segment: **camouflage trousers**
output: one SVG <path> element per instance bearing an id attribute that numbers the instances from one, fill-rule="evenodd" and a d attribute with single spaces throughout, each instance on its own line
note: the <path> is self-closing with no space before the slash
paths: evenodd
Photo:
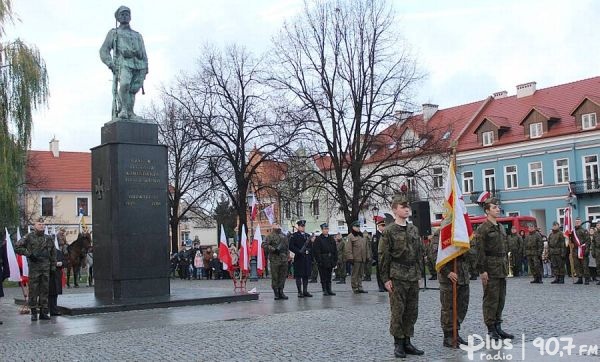
<path id="1" fill-rule="evenodd" d="M 565 274 L 565 261 L 563 257 L 559 255 L 551 255 L 550 257 L 551 261 L 551 265 L 552 273 L 555 276 L 564 276 Z"/>
<path id="2" fill-rule="evenodd" d="M 577 277 L 583 277 L 588 278 L 590 277 L 589 262 L 589 257 L 584 257 L 584 259 L 580 259 L 576 256 L 578 255 L 573 255 L 572 260 L 573 258 L 573 266 Z"/>
<path id="3" fill-rule="evenodd" d="M 521 262 L 522 256 L 518 253 L 515 252 L 511 253 L 511 260 L 510 260 L 514 276 L 519 276 L 521 273 Z"/>
<path id="4" fill-rule="evenodd" d="M 440 290 L 441 312 L 440 319 L 442 330 L 445 332 L 451 332 L 453 329 L 453 296 L 452 285 L 447 283 L 440 283 Z M 467 314 L 469 302 L 469 295 L 470 293 L 468 284 L 464 285 L 457 285 L 457 329 L 459 329 Z"/>
<path id="5" fill-rule="evenodd" d="M 270 262 L 271 274 L 271 282 L 272 288 L 277 289 L 283 289 L 288 273 L 288 263 L 276 263 Z"/>
<path id="6" fill-rule="evenodd" d="M 528 262 L 528 267 L 533 277 L 541 277 L 543 269 L 542 268 L 541 258 L 538 256 L 527 256 Z"/>
<path id="7" fill-rule="evenodd" d="M 346 270 L 345 261 L 338 261 L 337 266 L 337 267 L 335 270 L 336 278 L 340 278 L 341 279 L 346 278 Z"/>
<path id="8" fill-rule="evenodd" d="M 351 283 L 352 290 L 355 291 L 361 289 L 362 289 L 362 282 L 364 274 L 364 267 L 365 263 L 364 262 L 360 262 L 354 261 L 352 266 Z"/>
<path id="9" fill-rule="evenodd" d="M 43 270 L 31 269 L 29 272 L 29 304 L 30 308 L 39 308 L 40 310 L 48 308 L 49 282 L 49 270 Z"/>
<path id="10" fill-rule="evenodd" d="M 483 302 L 482 306 L 484 322 L 486 326 L 494 325 L 496 323 L 502 322 L 502 313 L 504 308 L 506 295 L 506 278 L 489 278 L 487 285 L 484 287 Z"/>
<path id="11" fill-rule="evenodd" d="M 393 291 L 389 293 L 390 297 L 391 318 L 390 321 L 390 334 L 396 338 L 411 338 L 414 334 L 414 326 L 417 320 L 418 316 L 419 285 L 417 280 L 413 282 L 396 280 L 392 279 Z"/>
<path id="12" fill-rule="evenodd" d="M 364 268 L 364 277 L 366 278 L 370 278 L 372 274 L 372 264 L 369 259 L 369 261 L 366 262 Z"/>

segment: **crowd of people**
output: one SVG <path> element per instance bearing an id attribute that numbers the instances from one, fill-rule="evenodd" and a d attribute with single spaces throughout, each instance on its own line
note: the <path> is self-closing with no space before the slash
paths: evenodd
<path id="1" fill-rule="evenodd" d="M 185 243 L 182 244 L 180 250 L 171 255 L 170 263 L 171 277 L 177 276 L 183 280 L 202 280 L 221 279 L 227 277 L 223 271 L 222 264 L 218 257 L 217 253 L 213 251 L 212 247 L 201 248 L 199 240 L 193 242 L 192 247 L 187 247 Z"/>

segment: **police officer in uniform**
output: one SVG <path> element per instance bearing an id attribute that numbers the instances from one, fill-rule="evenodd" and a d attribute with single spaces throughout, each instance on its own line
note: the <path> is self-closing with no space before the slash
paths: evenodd
<path id="1" fill-rule="evenodd" d="M 565 264 L 564 258 L 565 256 L 564 252 L 565 248 L 565 238 L 563 234 L 559 229 L 559 222 L 553 222 L 552 231 L 548 237 L 549 257 L 550 255 L 552 274 L 556 277 L 550 284 L 564 284 Z"/>
<path id="2" fill-rule="evenodd" d="M 487 200 L 484 205 L 484 209 L 487 219 L 477 230 L 477 269 L 480 274 L 484 292 L 483 297 L 483 310 L 484 322 L 488 329 L 488 335 L 493 339 L 512 339 L 514 336 L 502 330 L 501 326 L 502 320 L 502 313 L 504 308 L 506 296 L 507 256 L 507 239 L 504 227 L 496 221 L 500 214 L 499 200 L 492 198 Z"/>
<path id="3" fill-rule="evenodd" d="M 530 224 L 528 227 L 529 234 L 525 238 L 525 243 L 526 255 L 528 259 L 528 267 L 534 278 L 535 279 L 529 283 L 536 283 L 540 284 L 543 283 L 542 278 L 542 267 L 541 258 L 543 251 L 543 241 L 540 233 L 536 230 L 534 225 Z"/>
<path id="4" fill-rule="evenodd" d="M 305 232 L 306 220 L 299 220 L 297 223 L 297 231 L 292 234 L 289 244 L 289 248 L 294 254 L 294 260 L 293 264 L 294 270 L 294 276 L 296 280 L 296 284 L 299 298 L 312 297 L 312 294 L 308 292 L 308 281 L 311 274 L 312 266 L 312 244 L 310 241 L 310 235 Z"/>
<path id="5" fill-rule="evenodd" d="M 266 239 L 266 249 L 268 250 L 269 260 L 271 271 L 271 282 L 275 297 L 273 298 L 276 300 L 287 300 L 288 298 L 284 293 L 285 281 L 287 277 L 288 266 L 289 244 L 287 236 L 282 233 L 280 226 L 277 222 L 272 225 L 272 231 Z"/>
<path id="6" fill-rule="evenodd" d="M 327 223 L 320 224 L 321 234 L 316 239 L 313 246 L 313 255 L 319 270 L 319 274 L 321 281 L 323 293 L 326 296 L 331 296 L 336 295 L 332 290 L 331 283 L 332 285 L 331 277 L 334 266 L 337 264 L 337 248 L 335 240 L 329 233 L 329 227 Z"/>
<path id="7" fill-rule="evenodd" d="M 407 221 L 411 212 L 407 198 L 403 195 L 396 195 L 392 201 L 391 208 L 395 218 L 395 222 L 387 226 L 379 243 L 378 252 L 381 277 L 390 296 L 391 317 L 390 324 L 390 333 L 394 338 L 394 355 L 399 358 L 404 358 L 407 354 L 420 355 L 425 353 L 413 345 L 410 339 L 414 334 L 414 328 L 418 315 L 419 283 L 423 264 L 423 247 L 417 227 Z"/>
<path id="8" fill-rule="evenodd" d="M 50 272 L 56 268 L 56 250 L 52 238 L 44 233 L 44 219 L 39 219 L 34 225 L 34 231 L 27 234 L 15 244 L 15 252 L 19 254 L 27 257 L 29 268 L 29 304 L 31 311 L 31 321 L 37 321 L 39 312 L 39 318 L 43 320 L 49 320 L 48 309 L 49 282 Z"/>
<path id="9" fill-rule="evenodd" d="M 386 292 L 384 284 L 381 278 L 379 265 L 378 260 L 378 249 L 381 238 L 385 229 L 385 219 L 380 216 L 376 216 L 376 232 L 373 238 L 371 243 L 372 247 L 372 252 L 373 258 L 372 258 L 376 268 L 376 277 L 379 289 L 379 292 Z"/>

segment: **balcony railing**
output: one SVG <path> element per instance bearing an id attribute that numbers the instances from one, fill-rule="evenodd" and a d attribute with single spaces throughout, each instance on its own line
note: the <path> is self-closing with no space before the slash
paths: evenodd
<path id="1" fill-rule="evenodd" d="M 576 181 L 570 182 L 571 189 L 575 195 L 587 194 L 600 193 L 600 179 L 588 179 L 590 180 Z"/>

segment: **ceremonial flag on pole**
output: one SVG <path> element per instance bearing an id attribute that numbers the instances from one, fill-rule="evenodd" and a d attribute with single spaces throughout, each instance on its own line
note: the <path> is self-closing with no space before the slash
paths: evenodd
<path id="1" fill-rule="evenodd" d="M 57 235 L 55 232 L 54 237 L 54 243 L 55 249 L 60 250 L 57 237 Z"/>
<path id="2" fill-rule="evenodd" d="M 242 225 L 242 231 L 240 247 L 239 252 L 239 262 L 240 270 L 243 271 L 248 271 L 249 269 L 249 260 L 248 251 L 249 253 L 247 242 L 247 236 L 246 232 L 245 225 Z"/>
<path id="3" fill-rule="evenodd" d="M 27 233 L 30 233 L 31 231 L 31 227 L 29 224 L 27 227 Z"/>
<path id="4" fill-rule="evenodd" d="M 449 167 L 448 176 L 446 179 L 444 204 L 445 208 L 444 218 L 442 221 L 440 229 L 440 241 L 438 245 L 438 254 L 436 262 L 436 270 L 440 270 L 445 264 L 469 250 L 473 231 L 471 223 L 464 203 L 463 196 L 456 178 L 454 167 L 454 161 L 452 160 Z"/>
<path id="5" fill-rule="evenodd" d="M 28 284 L 28 265 L 27 258 L 21 255 L 16 255 L 18 265 L 21 271 L 21 282 L 25 284 Z M 22 239 L 21 238 L 20 228 L 17 228 L 17 241 Z"/>
<path id="6" fill-rule="evenodd" d="M 257 269 L 259 276 L 262 276 L 265 266 L 265 257 L 264 250 L 262 246 L 262 237 L 260 229 L 260 226 L 257 226 L 254 235 L 251 250 L 250 256 L 257 256 Z"/>
<path id="7" fill-rule="evenodd" d="M 577 248 L 577 253 L 578 259 L 583 260 L 585 251 L 585 244 L 582 244 L 579 239 L 575 230 L 572 215 L 571 208 L 569 207 L 565 209 L 564 216 L 565 217 L 564 234 L 572 240 Z"/>
<path id="8" fill-rule="evenodd" d="M 251 210 L 251 214 L 250 216 L 252 221 L 254 221 L 255 220 L 258 213 L 258 207 L 256 198 L 254 194 L 253 193 L 252 200 Z"/>
<path id="9" fill-rule="evenodd" d="M 274 204 L 271 204 L 271 205 L 267 207 L 263 210 L 268 220 L 271 225 L 276 221 L 274 209 Z"/>
<path id="10" fill-rule="evenodd" d="M 219 245 L 219 259 L 223 264 L 223 270 L 231 270 L 232 268 L 232 261 L 228 246 L 227 245 L 227 240 L 223 225 L 222 224 L 221 229 Z"/>
<path id="11" fill-rule="evenodd" d="M 8 263 L 10 273 L 9 278 L 10 281 L 17 282 L 21 281 L 21 275 L 19 269 L 15 252 L 7 229 L 5 227 L 5 236 L 7 252 Z"/>

